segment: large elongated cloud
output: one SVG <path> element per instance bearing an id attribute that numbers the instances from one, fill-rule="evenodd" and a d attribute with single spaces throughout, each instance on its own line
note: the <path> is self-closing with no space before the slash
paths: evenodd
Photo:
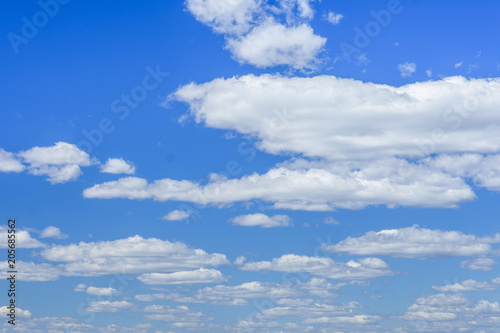
<path id="1" fill-rule="evenodd" d="M 335 160 L 377 159 L 383 157 L 400 156 L 413 158 L 442 153 L 496 153 L 500 151 L 500 112 L 500 82 L 499 78 L 487 79 L 466 79 L 462 77 L 450 77 L 437 81 L 428 81 L 397 87 L 329 76 L 303 77 L 286 77 L 265 74 L 260 76 L 250 75 L 225 79 L 221 78 L 202 84 L 191 83 L 180 88 L 172 95 L 173 99 L 187 103 L 190 111 L 196 121 L 208 127 L 235 131 L 256 138 L 260 149 L 271 154 L 289 154 Z"/>
<path id="2" fill-rule="evenodd" d="M 331 279 L 348 280 L 361 280 L 374 278 L 386 275 L 391 275 L 393 274 L 385 262 L 377 258 L 366 258 L 355 261 L 352 260 L 346 263 L 340 262 L 336 262 L 330 258 L 320 257 L 313 257 L 289 254 L 274 259 L 270 261 L 252 262 L 246 263 L 239 268 L 248 271 L 262 271 L 295 272 L 302 272 Z"/>
<path id="3" fill-rule="evenodd" d="M 60 265 L 61 275 L 72 276 L 97 276 L 109 274 L 131 274 L 154 273 L 165 273 L 192 270 L 204 267 L 225 265 L 229 263 L 225 255 L 217 253 L 210 254 L 200 249 L 194 249 L 181 242 L 173 242 L 152 238 L 143 238 L 139 236 L 129 237 L 129 238 L 112 241 L 105 241 L 64 245 L 56 245 L 42 251 L 41 256 L 48 261 L 65 263 Z"/>
<path id="4" fill-rule="evenodd" d="M 475 196 L 471 189 L 460 177 L 451 176 L 440 170 L 431 169 L 425 165 L 412 164 L 404 160 L 389 159 L 367 163 L 359 170 L 352 165 L 341 163 L 322 165 L 312 165 L 307 162 L 275 167 L 264 174 L 253 174 L 237 179 L 215 179 L 204 185 L 185 180 L 162 179 L 149 183 L 144 178 L 128 177 L 94 186 L 85 190 L 83 194 L 85 198 L 105 198 L 152 199 L 160 201 L 186 201 L 201 204 L 230 204 L 236 202 L 252 200 L 261 200 L 272 203 L 274 208 L 319 211 L 328 211 L 337 208 L 356 209 L 371 205 L 437 207 L 453 207 L 462 202 L 472 200 Z"/>
<path id="5" fill-rule="evenodd" d="M 345 252 L 353 255 L 374 256 L 386 256 L 404 258 L 429 258 L 452 257 L 462 257 L 486 255 L 491 252 L 491 244 L 496 243 L 500 243 L 500 234 L 497 234 L 492 237 L 480 237 L 473 235 L 468 235 L 458 231 L 448 231 L 434 230 L 413 226 L 408 228 L 382 230 L 377 232 L 371 231 L 360 237 L 350 237 L 334 245 L 325 245 L 322 247 L 324 251 L 335 252 Z"/>

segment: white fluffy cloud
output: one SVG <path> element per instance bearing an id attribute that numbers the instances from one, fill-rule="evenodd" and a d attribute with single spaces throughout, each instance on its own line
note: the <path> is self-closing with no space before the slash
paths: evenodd
<path id="1" fill-rule="evenodd" d="M 327 39 L 314 34 L 313 30 L 309 25 L 304 24 L 294 27 L 288 27 L 273 20 L 269 20 L 264 23 L 256 27 L 244 36 L 236 38 L 231 38 L 227 40 L 227 47 L 233 54 L 236 60 L 242 63 L 248 63 L 261 68 L 280 65 L 288 65 L 296 69 L 314 68 L 318 61 L 317 57 L 323 48 Z"/>
<path id="2" fill-rule="evenodd" d="M 149 313 L 144 317 L 148 320 L 160 320 L 168 322 L 173 322 L 181 324 L 184 323 L 191 324 L 189 323 L 205 322 L 214 319 L 207 316 L 201 312 L 194 311 L 190 309 L 186 306 L 180 306 L 174 307 L 159 305 L 150 305 L 144 308 L 144 312 Z M 182 327 L 186 325 L 177 325 L 175 326 Z"/>
<path id="3" fill-rule="evenodd" d="M 226 34 L 243 34 L 249 30 L 254 20 L 254 16 L 261 10 L 261 6 L 262 0 L 186 0 L 186 7 L 197 20 L 213 28 L 215 32 Z"/>
<path id="4" fill-rule="evenodd" d="M 190 215 L 190 212 L 187 211 L 175 210 L 170 212 L 162 218 L 165 220 L 172 221 L 179 221 L 187 219 Z"/>
<path id="5" fill-rule="evenodd" d="M 13 153 L 8 152 L 1 148 L 0 149 L 0 172 L 20 172 L 24 170 L 25 166 L 16 159 Z"/>
<path id="6" fill-rule="evenodd" d="M 99 296 L 117 296 L 122 294 L 121 291 L 116 290 L 115 288 L 109 287 L 95 287 L 91 286 L 87 287 L 87 285 L 83 284 L 78 284 L 74 289 L 74 291 L 79 292 L 84 292 L 88 294 L 88 295 Z"/>
<path id="7" fill-rule="evenodd" d="M 182 271 L 171 273 L 152 273 L 142 274 L 136 278 L 146 285 L 167 285 L 190 284 L 217 283 L 225 282 L 226 278 L 224 276 L 220 271 L 214 269 L 210 269 L 200 268 L 201 269 L 190 271 Z"/>
<path id="8" fill-rule="evenodd" d="M 32 315 L 30 311 L 26 310 L 22 310 L 21 308 L 16 308 L 16 314 L 15 312 L 16 318 L 31 318 Z M 1 308 L 0 306 L 0 316 L 2 316 L 2 318 L 9 318 L 5 316 L 10 313 L 10 309 L 6 306 L 2 306 Z"/>
<path id="9" fill-rule="evenodd" d="M 465 280 L 451 285 L 439 286 L 433 286 L 432 288 L 437 291 L 444 292 L 454 292 L 475 291 L 482 291 L 480 290 L 495 291 L 498 286 L 491 284 L 487 282 L 480 282 L 471 279 Z"/>
<path id="10" fill-rule="evenodd" d="M 262 228 L 280 227 L 284 227 L 289 226 L 289 222 L 290 220 L 289 216 L 285 215 L 280 215 L 268 216 L 264 214 L 260 213 L 241 215 L 230 220 L 234 225 L 247 226 L 253 227 L 254 226 L 258 226 Z"/>
<path id="11" fill-rule="evenodd" d="M 240 63 L 246 63 L 259 67 L 270 67 L 280 65 L 286 65 L 296 69 L 313 69 L 319 61 L 318 56 L 326 42 L 326 38 L 316 35 L 307 21 L 313 18 L 314 12 L 308 0 L 287 1 L 281 0 L 274 6 L 270 5 L 264 0 L 187 0 L 186 4 L 187 8 L 197 20 L 209 26 L 217 33 L 224 34 L 226 39 L 226 47 Z M 280 23 L 280 16 L 284 16 L 283 23 Z"/>
<path id="12" fill-rule="evenodd" d="M 29 249 L 34 248 L 42 248 L 47 246 L 34 238 L 32 238 L 29 232 L 25 230 L 16 230 L 15 236 L 16 242 L 16 248 L 27 248 Z M 0 243 L 0 248 L 8 248 L 7 238 L 8 233 L 6 228 L 0 225 L 0 239 L 6 240 L 1 242 Z"/>
<path id="13" fill-rule="evenodd" d="M 491 250 L 491 243 L 500 243 L 500 235 L 497 234 L 492 237 L 480 237 L 464 234 L 458 231 L 446 231 L 434 230 L 414 226 L 407 228 L 383 230 L 377 232 L 371 231 L 360 237 L 350 237 L 334 245 L 323 245 L 322 250 L 332 252 L 345 252 L 356 255 L 371 255 L 410 258 L 429 258 L 475 256 L 488 254 Z"/>
<path id="14" fill-rule="evenodd" d="M 75 145 L 64 142 L 57 142 L 54 146 L 48 147 L 34 147 L 28 150 L 18 153 L 18 155 L 24 162 L 29 164 L 28 171 L 34 175 L 46 175 L 51 183 L 62 183 L 74 180 L 80 176 L 81 172 L 80 166 L 90 166 L 92 162 L 88 154 L 80 149 Z"/>
<path id="15" fill-rule="evenodd" d="M 287 165 L 276 167 L 261 175 L 254 174 L 231 180 L 221 179 L 214 180 L 203 186 L 187 180 L 162 179 L 149 183 L 144 178 L 128 177 L 94 186 L 83 191 L 84 198 L 117 198 L 140 199 L 150 198 L 160 201 L 185 201 L 203 204 L 229 204 L 243 201 L 260 200 L 272 203 L 274 208 L 281 209 L 320 211 L 330 211 L 336 208 L 357 209 L 370 205 L 437 207 L 455 207 L 458 203 L 473 200 L 476 196 L 463 180 L 438 171 L 429 171 L 424 165 L 417 165 L 401 160 L 391 159 L 374 163 L 367 163 L 363 169 L 354 169 L 342 163 L 333 165 L 304 167 Z"/>
<path id="16" fill-rule="evenodd" d="M 459 204 L 474 199 L 475 195 L 467 181 L 492 190 L 500 190 L 500 131 L 494 129 L 500 122 L 500 115 L 496 111 L 500 103 L 500 85 L 498 79 L 482 79 L 468 80 L 458 77 L 394 87 L 326 76 L 303 78 L 288 78 L 274 75 L 248 76 L 216 80 L 202 84 L 191 84 L 181 87 L 171 97 L 189 104 L 191 113 L 196 121 L 212 128 L 231 130 L 256 138 L 258 148 L 268 153 L 320 158 L 314 162 L 299 158 L 278 165 L 263 174 L 246 175 L 239 179 L 228 180 L 223 177 L 212 177 L 210 182 L 203 186 L 188 180 L 163 179 L 148 183 L 145 179 L 130 177 L 94 186 L 84 191 L 84 196 L 90 198 L 120 198 L 188 201 L 203 204 L 228 204 L 239 201 L 260 200 L 272 203 L 274 208 L 325 211 L 337 208 L 358 209 L 370 205 L 429 207 L 455 207 Z"/>
<path id="17" fill-rule="evenodd" d="M 329 11 L 326 17 L 327 21 L 331 23 L 332 25 L 336 25 L 340 23 L 340 22 L 343 17 L 343 15 L 341 14 L 330 11 Z"/>
<path id="18" fill-rule="evenodd" d="M 134 304 L 131 303 L 126 301 L 93 301 L 95 302 L 91 302 L 87 308 L 85 308 L 85 311 L 90 312 L 118 312 L 122 310 L 126 310 L 130 309 L 134 307 Z"/>
<path id="19" fill-rule="evenodd" d="M 57 280 L 59 276 L 63 274 L 63 269 L 59 266 L 55 266 L 50 264 L 44 263 L 38 263 L 22 261 L 16 261 L 16 267 L 18 272 L 15 278 L 21 281 L 33 282 L 34 281 L 52 281 Z M 6 273 L 9 269 L 8 268 L 7 261 L 2 261 L 4 262 L 0 262 L 0 268 L 2 271 L 0 274 L 0 278 L 3 279 L 7 278 L 10 274 Z"/>
<path id="20" fill-rule="evenodd" d="M 460 267 L 466 269 L 470 270 L 491 271 L 492 269 L 491 265 L 492 266 L 498 263 L 494 260 L 490 258 L 474 258 L 476 259 L 467 260 L 460 262 Z"/>
<path id="21" fill-rule="evenodd" d="M 225 79 L 221 78 L 202 84 L 192 83 L 181 87 L 172 95 L 173 99 L 187 103 L 191 114 L 198 123 L 203 123 L 208 127 L 235 131 L 257 138 L 259 149 L 272 154 L 299 154 L 331 160 L 355 160 L 397 156 L 422 157 L 432 154 L 477 153 L 496 153 L 500 151 L 500 132 L 491 125 L 500 126 L 500 114 L 496 111 L 500 105 L 500 82 L 498 78 L 488 79 L 467 79 L 458 76 L 397 87 L 323 75 L 314 77 L 286 77 L 265 74 L 260 76 L 248 75 Z"/>
<path id="22" fill-rule="evenodd" d="M 101 166 L 101 173 L 122 174 L 134 174 L 135 172 L 135 167 L 132 163 L 124 161 L 122 158 L 108 158 L 108 159 L 105 164 Z"/>
<path id="23" fill-rule="evenodd" d="M 193 249 L 180 242 L 173 242 L 152 238 L 143 238 L 139 236 L 130 237 L 113 241 L 105 241 L 64 245 L 55 245 L 42 251 L 41 255 L 44 259 L 54 262 L 63 262 L 61 275 L 74 276 L 97 276 L 109 274 L 132 274 L 173 272 L 197 269 L 208 266 L 216 266 L 228 264 L 227 256 L 217 253 L 209 254 L 200 249 Z"/>
<path id="24" fill-rule="evenodd" d="M 416 70 L 416 66 L 417 67 L 415 63 L 410 63 L 406 62 L 398 65 L 397 68 L 400 73 L 402 77 L 407 77 L 411 76 Z"/>
<path id="25" fill-rule="evenodd" d="M 149 294 L 137 295 L 136 299 L 142 301 L 168 300 L 185 303 L 203 303 L 231 305 L 247 305 L 247 299 L 266 298 L 286 298 L 299 296 L 303 294 L 300 289 L 305 290 L 312 285 L 301 286 L 303 285 L 292 286 L 291 284 L 285 284 L 281 285 L 272 283 L 268 283 L 253 281 L 234 286 L 220 285 L 212 287 L 206 287 L 190 293 L 183 293 L 173 292 L 166 294 Z M 322 287 L 333 289 L 333 287 L 327 283 Z"/>
<path id="26" fill-rule="evenodd" d="M 346 263 L 340 262 L 336 262 L 330 258 L 322 257 L 313 257 L 288 254 L 274 259 L 271 261 L 251 262 L 243 264 L 240 269 L 248 271 L 268 271 L 291 272 L 302 272 L 331 279 L 346 280 L 359 280 L 370 279 L 393 274 L 385 262 L 377 258 L 366 258 L 356 261 L 352 260 Z"/>
<path id="27" fill-rule="evenodd" d="M 500 315 L 500 304 L 497 302 L 492 302 L 485 300 L 473 301 L 460 294 L 437 294 L 418 298 L 413 305 L 409 307 L 403 317 L 404 320 L 419 321 L 423 321 L 426 323 L 425 328 L 425 332 L 458 332 L 463 331 L 468 328 L 472 331 L 476 328 L 483 332 L 494 332 L 498 326 Z M 422 332 L 424 328 L 421 324 L 414 326 L 401 327 L 397 332 Z"/>
<path id="28" fill-rule="evenodd" d="M 69 237 L 65 234 L 61 232 L 59 228 L 53 226 L 49 226 L 42 231 L 40 235 L 41 238 L 49 238 L 64 239 Z"/>

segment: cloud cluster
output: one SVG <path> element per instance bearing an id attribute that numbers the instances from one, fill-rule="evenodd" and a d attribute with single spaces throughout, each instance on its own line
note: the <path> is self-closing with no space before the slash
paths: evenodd
<path id="1" fill-rule="evenodd" d="M 64 275 L 75 276 L 97 276 L 109 274 L 126 274 L 161 273 L 191 270 L 209 266 L 218 266 L 228 264 L 226 256 L 218 253 L 209 254 L 200 249 L 193 249 L 180 242 L 171 242 L 154 238 L 143 238 L 139 236 L 130 237 L 113 241 L 105 241 L 63 245 L 55 245 L 42 251 L 41 256 L 48 261 L 57 262 L 63 262 Z"/>
<path id="2" fill-rule="evenodd" d="M 255 281 L 233 286 L 219 285 L 212 287 L 206 287 L 195 291 L 189 290 L 182 292 L 178 290 L 163 294 L 144 294 L 136 295 L 135 298 L 140 301 L 149 301 L 166 300 L 183 303 L 205 303 L 221 305 L 244 305 L 248 304 L 248 300 L 255 299 L 276 299 L 277 304 L 285 305 L 304 301 L 300 300 L 289 300 L 292 298 L 306 296 L 316 296 L 324 298 L 333 298 L 336 296 L 329 291 L 340 289 L 345 283 L 332 284 L 325 279 L 321 278 L 313 278 L 306 282 L 297 281 L 295 284 L 288 283 L 280 284 L 260 282 Z"/>
<path id="3" fill-rule="evenodd" d="M 97 276 L 117 274 L 142 274 L 140 280 L 146 283 L 155 284 L 162 281 L 174 284 L 180 283 L 180 279 L 190 277 L 189 283 L 216 283 L 226 281 L 219 271 L 203 268 L 211 266 L 213 267 L 230 264 L 225 255 L 217 253 L 210 254 L 200 249 L 194 249 L 181 242 L 171 242 L 159 239 L 135 236 L 129 238 L 110 241 L 88 242 L 81 242 L 77 244 L 44 246 L 39 256 L 49 262 L 38 263 L 21 261 L 17 263 L 19 270 L 18 279 L 24 281 L 49 281 L 56 280 L 61 276 Z M 84 290 L 88 293 L 108 292 L 107 291 L 90 287 Z M 0 268 L 4 269 L 1 277 L 6 278 L 7 261 L 0 263 Z M 175 273 L 171 274 L 149 274 L 151 273 Z M 31 245 L 37 247 L 37 243 Z M 84 291 L 80 285 L 80 291 Z"/>
<path id="4" fill-rule="evenodd" d="M 187 0 L 186 5 L 189 12 L 200 22 L 212 28 L 215 33 L 223 34 L 226 40 L 226 47 L 237 61 L 241 63 L 246 63 L 262 68 L 283 65 L 296 69 L 313 69 L 319 61 L 318 57 L 326 42 L 326 38 L 316 35 L 308 23 L 314 16 L 314 12 L 308 0 L 280 0 L 274 5 L 268 4 L 266 0 Z"/>
<path id="5" fill-rule="evenodd" d="M 421 332 L 424 330 L 430 332 L 456 332 L 461 331 L 465 328 L 475 329 L 476 328 L 483 332 L 494 332 L 500 322 L 500 304 L 497 302 L 491 302 L 487 300 L 472 301 L 461 294 L 437 294 L 433 295 L 420 297 L 407 310 L 402 319 L 412 321 L 425 322 L 425 326 L 419 325 L 403 327 L 401 331 L 410 332 Z"/>
<path id="6" fill-rule="evenodd" d="M 81 175 L 81 166 L 90 166 L 92 162 L 88 154 L 80 149 L 75 145 L 64 142 L 57 142 L 54 146 L 48 147 L 34 147 L 28 150 L 18 153 L 18 155 L 26 163 L 28 163 L 28 171 L 34 175 L 45 175 L 52 184 L 68 182 L 77 178 Z"/>
<path id="7" fill-rule="evenodd" d="M 288 272 L 293 273 L 297 272 L 308 273 L 315 276 L 319 276 L 330 279 L 343 280 L 361 280 L 370 279 L 393 274 L 388 265 L 383 261 L 377 258 L 366 258 L 356 261 L 352 260 L 346 263 L 340 262 L 336 262 L 330 258 L 324 257 L 312 257 L 300 255 L 287 254 L 269 261 L 253 262 L 249 262 L 242 265 L 240 269 L 247 271 L 269 271 Z"/>
<path id="8" fill-rule="evenodd" d="M 81 167 L 86 167 L 100 164 L 98 160 L 89 156 L 86 152 L 80 149 L 76 145 L 66 142 L 56 142 L 53 146 L 45 147 L 36 146 L 24 151 L 21 151 L 15 154 L 0 148 L 0 172 L 21 172 L 27 170 L 31 175 L 47 176 L 50 183 L 55 184 L 64 183 L 75 180 L 82 174 Z M 105 164 L 101 166 L 101 172 L 117 174 L 132 174 L 136 171 L 134 166 L 120 158 L 109 158 Z"/>
<path id="9" fill-rule="evenodd" d="M 466 257 L 485 255 L 491 252 L 491 244 L 496 243 L 500 243 L 500 234 L 497 234 L 492 237 L 480 237 L 473 235 L 468 235 L 458 231 L 448 231 L 434 230 L 413 226 L 407 228 L 382 230 L 377 232 L 371 231 L 360 237 L 350 237 L 334 245 L 323 245 L 322 249 L 327 252 L 348 253 L 354 255 L 371 256 L 387 256 L 401 258 L 421 258 Z"/>

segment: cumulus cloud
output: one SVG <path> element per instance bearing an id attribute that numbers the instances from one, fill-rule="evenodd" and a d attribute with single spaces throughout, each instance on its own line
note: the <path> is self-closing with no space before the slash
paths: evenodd
<path id="1" fill-rule="evenodd" d="M 262 0 L 186 0 L 186 6 L 190 13 L 200 22 L 211 27 L 216 33 L 231 34 L 242 34 L 248 31 L 252 25 L 255 17 L 261 9 Z"/>
<path id="2" fill-rule="evenodd" d="M 279 209 L 322 211 L 330 211 L 336 208 L 357 209 L 371 205 L 436 207 L 455 207 L 459 203 L 474 199 L 475 195 L 466 183 L 460 178 L 451 176 L 439 171 L 430 171 L 424 166 L 396 159 L 366 163 L 363 169 L 355 169 L 343 163 L 325 166 L 314 166 L 301 168 L 296 166 L 281 166 L 273 168 L 263 175 L 253 174 L 237 179 L 214 180 L 203 186 L 187 180 L 162 179 L 149 183 L 144 178 L 128 177 L 94 186 L 83 191 L 84 198 L 105 198 L 152 199 L 160 201 L 186 201 L 201 204 L 229 204 L 242 201 L 259 200 L 272 203 L 274 208 Z"/>
<path id="3" fill-rule="evenodd" d="M 48 180 L 53 184 L 58 183 L 64 183 L 78 178 L 81 173 L 80 166 L 90 166 L 92 162 L 88 154 L 80 149 L 75 145 L 64 142 L 57 142 L 54 146 L 48 147 L 34 147 L 28 150 L 20 152 L 17 154 L 24 162 L 29 164 L 27 171 L 34 175 L 44 175 L 48 176 Z"/>
<path id="4" fill-rule="evenodd" d="M 289 224 L 290 218 L 286 215 L 278 215 L 270 216 L 260 213 L 253 214 L 241 215 L 231 219 L 232 224 L 236 225 L 253 227 L 254 226 L 258 226 L 262 228 L 281 227 L 285 227 L 291 225 Z"/>
<path id="5" fill-rule="evenodd" d="M 355 255 L 371 255 L 396 257 L 405 258 L 421 258 L 462 257 L 484 255 L 491 251 L 491 243 L 500 243 L 500 234 L 497 234 L 492 237 L 480 237 L 473 235 L 464 234 L 458 231 L 446 231 L 434 230 L 414 226 L 407 228 L 382 230 L 377 232 L 371 231 L 360 237 L 350 237 L 334 245 L 323 245 L 322 250 L 330 252 L 345 252 Z"/>
<path id="6" fill-rule="evenodd" d="M 87 308 L 85 308 L 85 311 L 90 312 L 118 312 L 122 310 L 124 310 L 131 309 L 135 305 L 131 303 L 126 301 L 93 301 L 95 302 L 91 302 Z"/>
<path id="7" fill-rule="evenodd" d="M 422 157 L 432 154 L 475 153 L 496 153 L 500 150 L 500 131 L 487 130 L 493 124 L 500 124 L 500 115 L 495 111 L 500 104 L 500 83 L 498 79 L 466 79 L 462 77 L 450 77 L 437 81 L 428 81 L 397 87 L 323 75 L 312 77 L 286 77 L 265 74 L 260 76 L 248 75 L 226 79 L 220 78 L 201 84 L 190 83 L 179 88 L 170 98 L 189 104 L 190 113 L 198 123 L 203 123 L 208 127 L 235 131 L 258 139 L 258 148 L 272 154 L 299 154 L 331 160 L 355 160 L 397 156 Z M 441 129 L 443 133 L 436 133 L 435 129 Z"/>
<path id="8" fill-rule="evenodd" d="M 190 215 L 191 215 L 189 211 L 175 210 L 173 211 L 172 211 L 163 217 L 164 220 L 173 221 L 179 221 L 187 219 Z"/>
<path id="9" fill-rule="evenodd" d="M 136 300 L 149 302 L 158 300 L 165 301 L 171 301 L 185 303 L 205 303 L 223 305 L 247 305 L 249 299 L 268 298 L 276 299 L 276 304 L 287 306 L 303 305 L 307 300 L 294 298 L 304 296 L 316 296 L 330 299 L 337 296 L 329 291 L 340 289 L 345 283 L 330 284 L 326 279 L 320 278 L 313 278 L 305 282 L 298 281 L 294 284 L 288 283 L 281 284 L 258 282 L 256 281 L 234 286 L 218 285 L 213 287 L 206 287 L 193 292 L 192 290 L 171 292 L 167 294 L 148 294 L 136 295 Z M 308 305 L 311 301 L 310 298 Z"/>
<path id="10" fill-rule="evenodd" d="M 40 235 L 41 238 L 49 238 L 64 239 L 69 237 L 67 235 L 62 233 L 59 228 L 53 226 L 49 226 L 42 231 Z"/>
<path id="11" fill-rule="evenodd" d="M 144 317 L 148 320 L 159 320 L 168 322 L 183 323 L 188 324 L 201 322 L 201 323 L 214 319 L 207 316 L 201 312 L 194 311 L 190 309 L 186 306 L 180 306 L 174 307 L 159 305 L 149 305 L 144 308 L 144 312 L 149 313 Z M 176 325 L 179 327 L 182 327 L 186 325 Z"/>
<path id="12" fill-rule="evenodd" d="M 32 238 L 29 232 L 25 230 L 17 230 L 15 235 L 16 239 L 16 248 L 27 248 L 29 249 L 34 248 L 42 248 L 47 246 L 34 238 Z M 8 235 L 7 228 L 3 226 L 0 226 L 0 239 L 8 240 Z M 8 244 L 6 240 L 0 243 L 0 248 L 8 248 Z"/>
<path id="13" fill-rule="evenodd" d="M 485 282 L 480 282 L 470 279 L 450 285 L 440 286 L 431 286 L 434 290 L 442 292 L 454 292 L 475 291 L 480 291 L 484 290 L 489 291 L 495 291 L 498 286 Z"/>
<path id="14" fill-rule="evenodd" d="M 346 280 L 359 280 L 370 279 L 393 274 L 385 262 L 377 258 L 366 258 L 356 261 L 352 260 L 346 263 L 338 262 L 326 257 L 313 257 L 288 254 L 270 261 L 252 262 L 246 263 L 240 267 L 241 270 L 250 271 L 269 271 L 288 272 L 292 273 L 297 272 L 302 272 L 331 279 Z"/>
<path id="15" fill-rule="evenodd" d="M 219 271 L 214 269 L 210 269 L 200 268 L 201 269 L 190 271 L 183 271 L 171 273 L 152 273 L 142 274 L 136 278 L 146 285 L 167 285 L 190 284 L 217 283 L 225 282 L 227 280 L 225 276 Z"/>
<path id="16" fill-rule="evenodd" d="M 343 15 L 341 14 L 330 11 L 329 11 L 327 15 L 326 16 L 326 20 L 332 24 L 332 25 L 336 25 L 340 23 L 340 22 L 343 17 Z"/>
<path id="17" fill-rule="evenodd" d="M 16 307 L 15 311 L 16 319 L 19 318 L 31 318 L 32 315 L 30 311 L 26 310 L 22 310 L 21 308 Z M 4 317 L 2 318 L 7 318 L 6 315 L 8 315 L 10 313 L 10 309 L 6 306 L 2 306 L 1 308 L 0 306 L 0 316 Z"/>
<path id="18" fill-rule="evenodd" d="M 188 11 L 199 21 L 211 27 L 215 33 L 224 34 L 226 41 L 226 47 L 237 61 L 264 68 L 280 65 L 286 65 L 296 69 L 313 69 L 319 61 L 317 56 L 323 49 L 326 39 L 315 34 L 307 22 L 313 18 L 314 12 L 308 0 L 286 1 L 278 1 L 275 6 L 268 5 L 266 1 L 256 0 L 237 0 L 233 1 L 225 0 L 220 1 L 212 0 L 187 0 L 186 4 Z"/>
<path id="19" fill-rule="evenodd" d="M 484 328 L 488 332 L 494 332 L 494 329 L 498 327 L 500 310 L 500 306 L 498 302 L 492 302 L 485 300 L 473 301 L 465 297 L 461 294 L 437 294 L 417 298 L 414 304 L 409 307 L 402 318 L 406 320 L 426 321 L 426 331 L 433 332 L 441 332 L 445 331 L 452 332 L 457 332 L 462 331 L 467 328 Z M 422 332 L 421 327 L 413 326 L 407 326 L 399 329 L 398 331 L 411 331 Z"/>
<path id="20" fill-rule="evenodd" d="M 85 290 L 82 290 L 78 289 L 78 285 L 76 289 L 75 287 L 75 291 L 85 291 L 88 295 L 101 296 L 116 296 L 121 295 L 121 292 L 111 287 L 100 287 L 102 288 L 90 286 L 85 288 Z"/>
<path id="21" fill-rule="evenodd" d="M 108 158 L 108 159 L 105 164 L 101 166 L 101 170 L 99 170 L 103 173 L 120 174 L 134 174 L 135 172 L 135 167 L 132 163 L 124 161 L 122 158 Z"/>
<path id="22" fill-rule="evenodd" d="M 416 64 L 414 63 L 410 63 L 406 62 L 398 65 L 397 68 L 400 73 L 402 77 L 408 77 L 412 75 L 416 70 Z"/>
<path id="23" fill-rule="evenodd" d="M 14 154 L 6 151 L 4 149 L 0 148 L 0 172 L 20 172 L 24 170 L 25 166 L 15 158 Z"/>
<path id="24" fill-rule="evenodd" d="M 487 271 L 491 271 L 493 265 L 497 264 L 497 262 L 490 258 L 477 258 L 475 259 L 467 260 L 460 262 L 460 267 L 464 269 L 473 270 Z"/>
<path id="25" fill-rule="evenodd" d="M 256 27 L 250 32 L 244 36 L 237 38 L 231 38 L 227 40 L 227 48 L 232 52 L 235 59 L 241 63 L 248 63 L 260 68 L 282 65 L 287 65 L 296 69 L 301 69 L 314 68 L 320 60 L 316 59 L 326 43 L 326 38 L 314 34 L 313 29 L 305 23 L 295 27 L 288 27 L 273 20 L 268 21 Z"/>
<path id="26" fill-rule="evenodd" d="M 129 238 L 112 241 L 105 241 L 63 245 L 55 245 L 42 251 L 41 255 L 44 259 L 54 262 L 65 262 L 62 266 L 64 275 L 71 276 L 97 276 L 109 274 L 126 274 L 159 273 L 182 271 L 210 266 L 216 266 L 229 264 L 226 256 L 218 253 L 209 254 L 200 249 L 193 249 L 180 242 L 171 242 L 154 238 L 143 238 L 139 236 L 129 237 Z"/>
<path id="27" fill-rule="evenodd" d="M 60 266 L 56 266 L 46 263 L 38 263 L 22 261 L 16 261 L 17 271 L 16 279 L 23 281 L 33 282 L 34 281 L 52 281 L 57 280 L 59 276 L 63 274 L 63 270 Z M 0 273 L 0 278 L 4 279 L 10 276 L 5 272 L 9 271 L 7 261 L 3 261 L 5 262 L 0 262 L 0 269 L 2 269 L 2 273 Z"/>
<path id="28" fill-rule="evenodd" d="M 327 76 L 287 78 L 275 75 L 247 76 L 219 79 L 203 84 L 188 84 L 178 89 L 171 98 L 186 102 L 194 119 L 208 127 L 234 131 L 256 139 L 257 148 L 272 154 L 288 154 L 296 158 L 276 166 L 264 174 L 254 174 L 228 180 L 223 177 L 212 177 L 209 183 L 203 186 L 188 180 L 163 179 L 148 183 L 145 179 L 130 177 L 97 185 L 84 191 L 86 198 L 120 198 L 187 201 L 203 204 L 228 204 L 239 201 L 260 200 L 272 203 L 274 208 L 322 211 L 338 208 L 357 209 L 372 205 L 431 207 L 455 207 L 460 203 L 476 199 L 468 182 L 493 190 L 500 189 L 500 138 L 500 133 L 493 126 L 500 123 L 500 117 L 496 111 L 500 104 L 498 79 L 478 79 L 472 80 L 456 77 L 395 87 Z M 313 162 L 305 158 L 318 159 Z"/>

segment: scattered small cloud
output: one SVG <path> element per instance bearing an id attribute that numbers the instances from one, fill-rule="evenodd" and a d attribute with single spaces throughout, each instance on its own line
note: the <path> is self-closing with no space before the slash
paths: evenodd
<path id="1" fill-rule="evenodd" d="M 473 270 L 486 271 L 490 271 L 493 269 L 490 267 L 498 263 L 497 262 L 490 258 L 475 258 L 477 259 L 467 260 L 460 262 L 460 267 L 464 269 Z"/>
<path id="2" fill-rule="evenodd" d="M 334 219 L 333 217 L 329 216 L 327 217 L 322 221 L 326 224 L 335 225 L 340 225 L 340 222 Z"/>
<path id="3" fill-rule="evenodd" d="M 163 217 L 164 220 L 173 221 L 181 221 L 186 219 L 190 217 L 191 216 L 190 212 L 186 211 L 179 210 L 176 210 L 172 211 Z"/>
<path id="4" fill-rule="evenodd" d="M 429 78 L 432 77 L 432 73 L 433 75 L 432 70 L 431 68 L 430 68 L 426 70 L 426 74 Z"/>
<path id="5" fill-rule="evenodd" d="M 135 167 L 132 163 L 124 161 L 122 158 L 108 158 L 108 159 L 105 164 L 101 166 L 101 173 L 122 174 L 134 174 L 135 172 Z"/>
<path id="6" fill-rule="evenodd" d="M 338 25 L 344 16 L 341 14 L 330 11 L 329 11 L 325 18 L 329 22 L 333 25 Z"/>
<path id="7" fill-rule="evenodd" d="M 398 71 L 399 70 L 402 77 L 409 77 L 416 71 L 416 67 L 417 67 L 415 63 L 411 63 L 405 62 L 406 63 L 400 64 L 397 67 Z"/>
<path id="8" fill-rule="evenodd" d="M 457 63 L 453 66 L 456 68 L 458 68 L 462 66 L 463 65 L 463 61 Z"/>
<path id="9" fill-rule="evenodd" d="M 65 234 L 61 232 L 59 228 L 53 226 L 49 226 L 42 231 L 40 235 L 40 238 L 48 238 L 63 239 L 68 238 L 68 235 Z"/>
<path id="10" fill-rule="evenodd" d="M 290 225 L 290 220 L 289 216 L 285 215 L 280 215 L 268 216 L 264 214 L 260 213 L 255 214 L 241 215 L 234 218 L 230 220 L 233 225 L 247 226 L 250 227 L 258 226 L 262 228 L 281 227 L 285 227 Z"/>

